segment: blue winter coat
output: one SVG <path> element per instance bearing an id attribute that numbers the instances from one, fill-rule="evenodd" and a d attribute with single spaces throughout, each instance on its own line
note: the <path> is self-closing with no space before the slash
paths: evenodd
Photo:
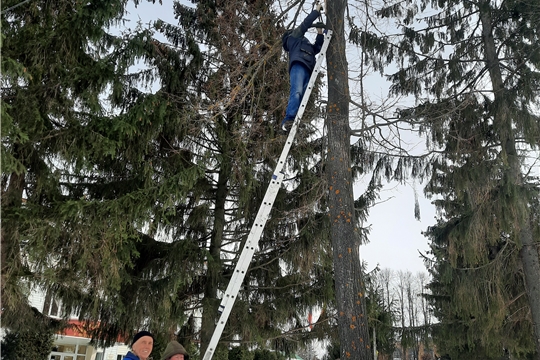
<path id="1" fill-rule="evenodd" d="M 140 360 L 139 357 L 130 351 L 124 356 L 124 360 Z"/>
<path id="2" fill-rule="evenodd" d="M 293 63 L 298 62 L 304 64 L 312 73 L 316 62 L 315 55 L 319 53 L 322 47 L 324 40 L 324 35 L 318 34 L 316 38 L 315 44 L 313 44 L 304 36 L 308 29 L 319 16 L 320 14 L 317 10 L 313 10 L 305 19 L 300 26 L 291 31 L 287 31 L 282 38 L 282 42 L 284 50 L 289 52 L 289 72 Z"/>

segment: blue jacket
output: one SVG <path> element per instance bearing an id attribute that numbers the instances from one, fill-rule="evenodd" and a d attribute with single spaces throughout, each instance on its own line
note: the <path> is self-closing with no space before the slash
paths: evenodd
<path id="1" fill-rule="evenodd" d="M 320 14 L 317 10 L 313 10 L 300 25 L 300 26 L 291 31 L 286 32 L 282 38 L 282 43 L 284 50 L 289 52 L 289 72 L 293 63 L 298 62 L 304 64 L 312 73 L 316 62 L 315 55 L 319 53 L 322 47 L 324 40 L 324 35 L 318 34 L 316 38 L 315 44 L 313 44 L 304 36 L 307 31 Z"/>
<path id="2" fill-rule="evenodd" d="M 124 356 L 124 360 L 140 360 L 138 356 L 137 356 L 133 353 L 130 351 Z"/>

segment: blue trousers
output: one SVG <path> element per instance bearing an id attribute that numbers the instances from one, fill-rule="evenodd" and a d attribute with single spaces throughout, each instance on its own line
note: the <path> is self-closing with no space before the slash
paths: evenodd
<path id="1" fill-rule="evenodd" d="M 290 77 L 290 94 L 288 104 L 286 110 L 286 114 L 282 124 L 288 121 L 293 121 L 297 113 L 304 94 L 310 79 L 310 73 L 307 67 L 300 63 L 296 62 L 292 65 L 289 73 Z"/>

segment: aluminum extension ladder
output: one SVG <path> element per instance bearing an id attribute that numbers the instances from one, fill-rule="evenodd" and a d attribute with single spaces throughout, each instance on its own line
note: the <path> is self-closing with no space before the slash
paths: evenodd
<path id="1" fill-rule="evenodd" d="M 257 214 L 230 281 L 218 309 L 220 316 L 212 337 L 202 360 L 211 360 L 223 331 L 235 301 L 237 295 L 242 284 L 257 246 L 283 180 L 284 174 L 282 170 L 296 134 L 300 122 L 317 78 L 330 41 L 332 36 L 332 31 L 327 29 L 323 44 L 297 114 L 290 130 L 285 144 L 269 185 Z"/>

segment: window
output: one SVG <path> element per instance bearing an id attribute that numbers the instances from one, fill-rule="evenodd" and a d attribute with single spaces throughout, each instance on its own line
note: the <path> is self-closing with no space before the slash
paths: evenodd
<path id="1" fill-rule="evenodd" d="M 58 344 L 53 346 L 51 356 L 50 354 L 49 360 L 86 360 L 87 345 L 67 344 Z"/>
<path id="2" fill-rule="evenodd" d="M 50 316 L 56 317 L 60 317 L 61 316 L 60 311 L 60 306 L 59 304 L 53 297 L 51 290 L 48 290 L 45 297 L 43 310 L 43 314 Z"/>
<path id="3" fill-rule="evenodd" d="M 59 352 L 74 354 L 76 349 L 77 345 L 73 344 L 74 345 L 68 344 L 70 345 L 58 345 L 56 351 Z"/>
<path id="4" fill-rule="evenodd" d="M 77 352 L 77 359 L 75 360 L 85 360 L 86 357 L 87 347 L 86 345 L 78 345 Z"/>

